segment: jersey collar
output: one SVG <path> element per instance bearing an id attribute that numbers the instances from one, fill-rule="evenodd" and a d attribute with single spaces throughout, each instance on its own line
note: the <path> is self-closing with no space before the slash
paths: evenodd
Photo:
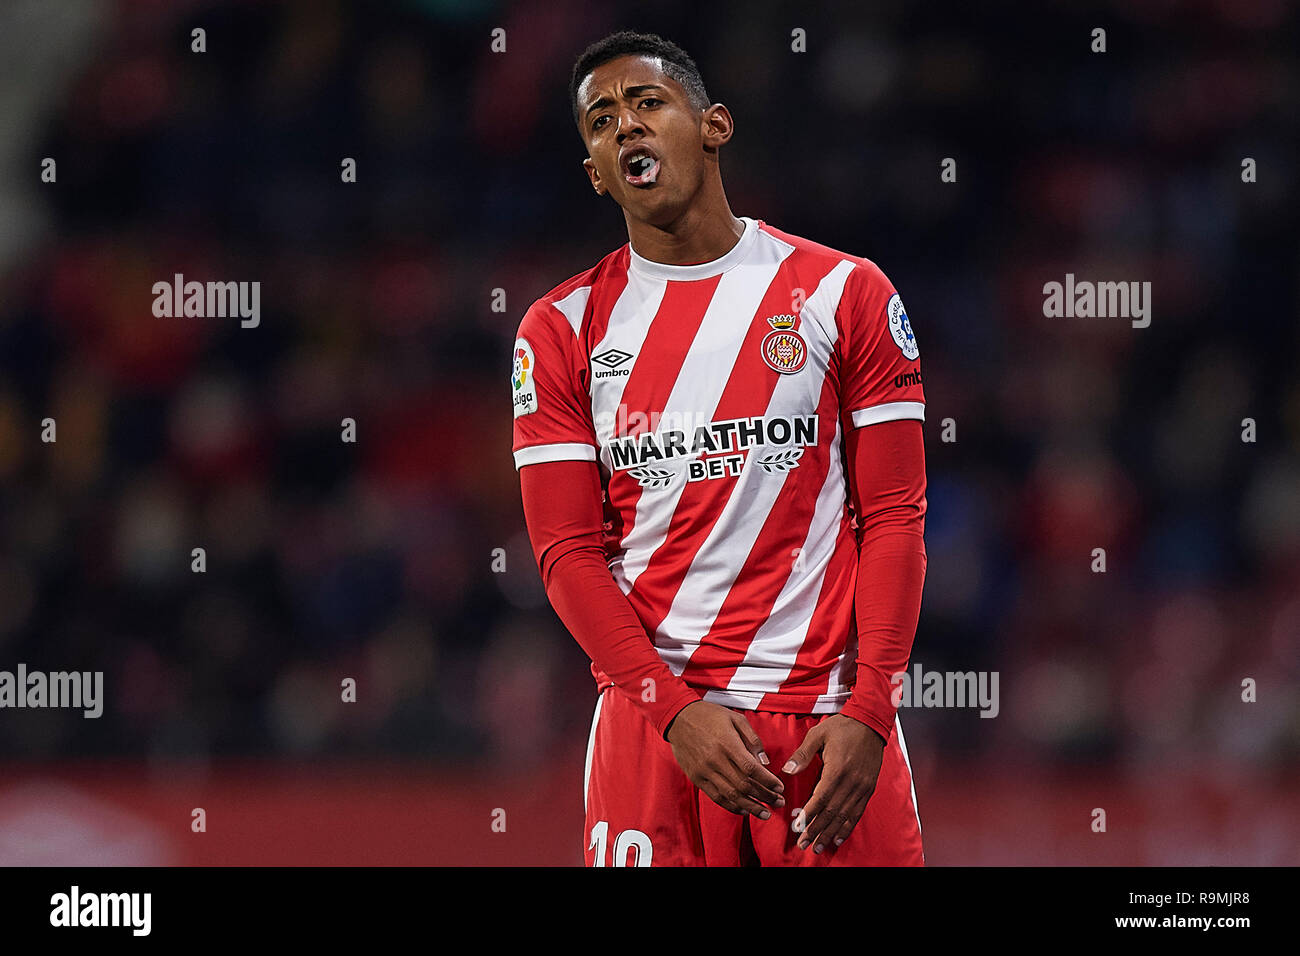
<path id="1" fill-rule="evenodd" d="M 712 277 L 724 273 L 745 259 L 754 242 L 758 229 L 758 221 L 746 216 L 739 216 L 745 225 L 743 233 L 733 248 L 719 258 L 708 262 L 686 265 L 665 264 L 649 260 L 639 255 L 628 245 L 630 256 L 630 269 L 637 274 L 651 278 L 681 281 L 690 281 Z"/>

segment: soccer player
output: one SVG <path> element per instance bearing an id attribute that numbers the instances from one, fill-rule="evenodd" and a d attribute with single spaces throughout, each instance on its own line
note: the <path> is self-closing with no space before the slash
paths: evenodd
<path id="1" fill-rule="evenodd" d="M 655 35 L 623 31 L 591 45 L 575 63 L 569 90 L 592 187 L 622 208 L 630 242 L 536 300 L 520 321 L 513 362 L 514 454 L 530 538 L 551 605 L 590 658 L 599 690 L 585 761 L 587 865 L 922 865 L 920 822 L 890 677 L 907 669 L 926 567 L 922 388 L 917 343 L 899 296 L 876 264 L 731 213 L 720 175 L 719 154 L 735 129 L 727 107 L 710 102 L 696 64 L 681 48 Z"/>

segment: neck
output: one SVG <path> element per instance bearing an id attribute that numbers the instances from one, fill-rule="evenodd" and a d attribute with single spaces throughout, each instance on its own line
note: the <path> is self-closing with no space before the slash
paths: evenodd
<path id="1" fill-rule="evenodd" d="M 713 202 L 694 203 L 677 218 L 661 226 L 634 219 L 625 213 L 630 244 L 637 254 L 650 261 L 672 265 L 687 265 L 712 261 L 723 256 L 736 245 L 744 231 L 744 222 L 733 215 L 724 195 L 719 190 Z"/>

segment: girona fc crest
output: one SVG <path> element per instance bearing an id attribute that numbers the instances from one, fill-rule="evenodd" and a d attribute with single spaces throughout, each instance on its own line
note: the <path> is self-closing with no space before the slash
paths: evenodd
<path id="1" fill-rule="evenodd" d="M 786 314 L 768 317 L 768 321 L 773 330 L 762 339 L 761 350 L 764 361 L 773 370 L 783 374 L 792 374 L 802 369 L 807 361 L 807 349 L 806 344 L 798 332 L 793 329 L 795 316 Z"/>

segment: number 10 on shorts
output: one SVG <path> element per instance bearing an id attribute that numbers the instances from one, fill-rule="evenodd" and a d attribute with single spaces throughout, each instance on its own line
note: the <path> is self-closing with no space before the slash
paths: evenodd
<path id="1" fill-rule="evenodd" d="M 636 866 L 647 867 L 651 866 L 653 850 L 650 838 L 644 832 L 634 829 L 628 829 L 619 833 L 614 841 L 612 866 L 617 867 Z M 608 821 L 601 821 L 592 826 L 590 848 L 595 850 L 594 867 L 606 867 L 606 850 L 608 843 L 609 825 Z M 636 851 L 632 862 L 628 862 L 629 849 Z"/>

